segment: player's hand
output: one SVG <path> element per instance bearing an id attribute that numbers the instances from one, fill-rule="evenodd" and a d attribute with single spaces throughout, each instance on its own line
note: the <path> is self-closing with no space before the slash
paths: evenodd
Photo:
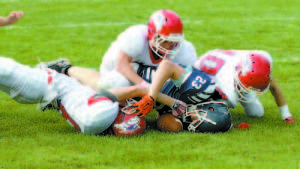
<path id="1" fill-rule="evenodd" d="M 175 116 L 182 116 L 186 111 L 187 106 L 186 103 L 182 102 L 178 100 L 176 101 L 175 102 L 172 107 L 172 114 Z"/>
<path id="2" fill-rule="evenodd" d="M 147 114 L 153 110 L 154 103 L 155 103 L 154 99 L 150 96 L 146 95 L 138 102 L 133 103 L 123 108 L 122 107 L 122 111 L 126 114 L 137 115 L 135 116 L 143 117 L 147 115 Z"/>
<path id="3" fill-rule="evenodd" d="M 24 13 L 21 11 L 14 11 L 12 12 L 11 12 L 7 18 L 7 23 L 9 24 L 13 24 L 17 22 L 20 18 L 24 17 Z"/>
<path id="4" fill-rule="evenodd" d="M 284 119 L 283 120 L 284 123 L 291 123 L 289 124 L 293 123 L 296 123 L 296 119 L 295 121 L 291 116 L 289 117 L 288 117 Z"/>

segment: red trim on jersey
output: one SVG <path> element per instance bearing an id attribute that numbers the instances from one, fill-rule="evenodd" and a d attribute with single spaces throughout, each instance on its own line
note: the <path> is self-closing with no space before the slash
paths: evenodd
<path id="1" fill-rule="evenodd" d="M 149 53 L 151 62 L 154 64 L 159 64 L 162 60 L 162 58 L 161 58 L 157 60 L 155 59 L 151 50 L 153 50 L 148 46 Z"/>
<path id="2" fill-rule="evenodd" d="M 88 99 L 88 104 L 89 106 L 97 102 L 105 100 L 111 100 L 107 97 L 94 95 L 92 96 Z"/>
<path id="3" fill-rule="evenodd" d="M 53 80 L 52 75 L 53 74 L 49 71 L 47 72 L 48 74 L 48 84 L 51 84 Z"/>
<path id="4" fill-rule="evenodd" d="M 60 106 L 59 106 L 62 116 L 71 123 L 74 127 L 76 129 L 79 131 L 81 131 L 80 127 L 79 126 L 71 117 L 67 112 L 64 107 L 60 104 Z"/>
<path id="5" fill-rule="evenodd" d="M 209 74 L 216 74 L 219 70 L 224 64 L 224 60 L 213 55 L 209 55 L 205 56 L 205 58 L 201 60 L 200 65 L 200 69 Z M 206 62 L 212 62 L 211 66 L 209 63 L 208 63 Z"/>

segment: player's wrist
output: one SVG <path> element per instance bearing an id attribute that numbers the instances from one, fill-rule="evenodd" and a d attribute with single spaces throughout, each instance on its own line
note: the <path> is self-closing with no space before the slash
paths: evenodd
<path id="1" fill-rule="evenodd" d="M 150 88 L 150 84 L 147 82 L 143 80 L 140 84 L 143 88 L 149 89 Z"/>
<path id="2" fill-rule="evenodd" d="M 280 113 L 281 111 L 282 119 L 285 119 L 292 116 L 290 112 L 287 103 L 286 105 L 279 107 Z"/>

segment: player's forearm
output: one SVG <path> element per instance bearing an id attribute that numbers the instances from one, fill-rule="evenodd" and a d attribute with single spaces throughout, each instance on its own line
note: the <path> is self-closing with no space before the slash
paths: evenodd
<path id="1" fill-rule="evenodd" d="M 171 61 L 163 60 L 160 64 L 156 72 L 151 84 L 151 88 L 149 90 L 149 95 L 152 96 L 155 100 L 158 95 L 159 92 L 163 86 L 166 81 L 170 78 L 174 80 L 176 80 L 180 78 L 184 75 L 185 71 L 185 69 L 179 66 L 179 65 L 172 62 Z"/>
<path id="2" fill-rule="evenodd" d="M 278 83 L 276 82 L 274 78 L 273 78 L 269 88 L 274 98 L 279 109 L 283 120 L 288 119 L 292 117 L 292 115 L 289 110 L 288 105 L 285 99 L 283 92 L 280 87 Z M 293 119 L 289 119 L 292 120 L 293 122 Z"/>
<path id="3" fill-rule="evenodd" d="M 125 77 L 133 83 L 135 84 L 139 84 L 144 81 L 141 77 L 139 77 L 135 71 L 134 71 L 130 65 L 131 60 L 132 59 L 121 52 L 116 64 L 116 68 L 118 72 L 122 73 Z"/>
<path id="4" fill-rule="evenodd" d="M 111 93 L 116 96 L 118 100 L 122 102 L 123 101 L 127 100 L 127 99 L 135 97 L 141 97 L 146 95 L 146 93 L 140 86 L 134 85 L 135 86 L 124 87 L 109 89 L 107 90 Z"/>
<path id="5" fill-rule="evenodd" d="M 176 99 L 173 98 L 164 94 L 160 93 L 159 93 L 157 97 L 157 101 L 170 107 L 172 107 L 174 104 L 176 100 Z"/>
<path id="6" fill-rule="evenodd" d="M 272 79 L 272 82 L 271 82 L 269 90 L 270 90 L 273 96 L 278 107 L 280 107 L 286 105 L 287 103 L 284 96 L 283 92 L 280 87 L 278 83 L 274 80 L 276 79 Z"/>
<path id="7" fill-rule="evenodd" d="M 0 17 L 0 26 L 4 26 L 9 24 L 8 21 L 9 20 L 5 17 Z"/>

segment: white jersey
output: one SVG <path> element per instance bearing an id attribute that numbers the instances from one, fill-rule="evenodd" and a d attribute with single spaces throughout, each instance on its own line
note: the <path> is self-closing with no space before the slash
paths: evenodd
<path id="1" fill-rule="evenodd" d="M 229 107 L 233 108 L 237 106 L 238 100 L 235 90 L 234 80 L 236 76 L 236 67 L 243 57 L 248 55 L 251 53 L 259 53 L 261 54 L 270 60 L 270 63 L 272 63 L 272 59 L 269 53 L 264 51 L 252 50 L 223 50 L 217 49 L 215 50 L 209 51 L 200 57 L 200 58 L 194 65 L 194 67 L 204 71 L 210 74 L 211 78 L 215 80 L 219 88 L 227 95 Z M 246 97 L 254 97 L 250 95 Z"/>
<path id="2" fill-rule="evenodd" d="M 136 25 L 131 27 L 130 27 L 118 36 L 117 40 L 113 42 L 108 50 L 105 54 L 102 60 L 102 64 L 100 66 L 100 74 L 103 75 L 108 73 L 116 68 L 116 62 L 120 51 L 124 52 L 128 56 L 132 58 L 133 62 L 138 62 L 146 65 L 153 66 L 157 66 L 159 63 L 154 60 L 150 54 L 152 50 L 149 48 L 148 33 L 147 34 L 148 29 L 146 25 Z M 183 65 L 192 65 L 196 62 L 197 56 L 194 46 L 188 41 L 184 40 L 180 49 L 178 53 L 171 60 L 172 62 L 177 63 Z"/>

